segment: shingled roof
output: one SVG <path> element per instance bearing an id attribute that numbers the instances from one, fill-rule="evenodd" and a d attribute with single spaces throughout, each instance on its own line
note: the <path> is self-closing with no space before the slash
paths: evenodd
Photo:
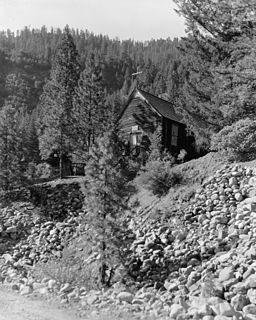
<path id="1" fill-rule="evenodd" d="M 171 103 L 154 95 L 147 92 L 141 89 L 137 88 L 136 89 L 134 93 L 135 95 L 140 96 L 140 95 L 145 99 L 147 103 L 161 115 L 164 117 L 176 122 L 183 123 L 182 118 L 182 117 L 175 112 L 174 107 Z"/>

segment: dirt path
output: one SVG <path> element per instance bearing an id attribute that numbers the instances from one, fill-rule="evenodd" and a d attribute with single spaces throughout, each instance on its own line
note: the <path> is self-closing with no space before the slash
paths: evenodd
<path id="1" fill-rule="evenodd" d="M 0 320 L 75 320 L 79 319 L 75 315 L 75 313 L 68 310 L 63 310 L 56 304 L 58 303 L 43 301 L 38 298 L 25 297 L 8 290 L 0 286 Z"/>

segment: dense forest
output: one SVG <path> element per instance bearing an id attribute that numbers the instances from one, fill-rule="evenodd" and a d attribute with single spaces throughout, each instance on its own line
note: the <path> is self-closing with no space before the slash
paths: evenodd
<path id="1" fill-rule="evenodd" d="M 52 74 L 56 60 L 66 41 L 74 44 L 74 52 L 77 51 L 77 65 L 79 69 L 73 85 L 77 84 L 80 72 L 82 73 L 75 103 L 78 107 L 81 98 L 85 109 L 88 89 L 88 83 L 92 74 L 98 74 L 100 81 L 93 90 L 104 93 L 100 102 L 104 100 L 106 105 L 111 105 L 116 116 L 125 103 L 132 86 L 132 74 L 138 70 L 144 71 L 138 80 L 141 87 L 157 95 L 161 95 L 170 100 L 174 99 L 175 87 L 178 83 L 177 76 L 179 65 L 178 40 L 153 40 L 146 43 L 136 42 L 131 40 L 123 41 L 116 39 L 110 39 L 106 36 L 98 35 L 85 31 L 73 30 L 68 27 L 64 30 L 59 29 L 55 30 L 43 27 L 39 30 L 25 28 L 15 34 L 9 30 L 0 32 L 0 61 L 1 65 L 0 78 L 0 109 L 2 113 L 6 113 L 6 106 L 12 107 L 16 114 L 19 128 L 23 136 L 23 150 L 26 150 L 25 163 L 40 163 L 41 159 L 47 159 L 51 154 L 52 148 L 48 153 L 41 150 L 40 154 L 39 145 L 43 135 L 39 133 L 43 119 L 42 102 L 43 93 Z M 50 101 L 48 112 L 53 112 L 54 101 Z M 94 111 L 93 118 L 95 123 L 101 121 Z M 65 71 L 60 77 L 65 78 Z M 80 122 L 84 129 L 86 124 Z M 81 115 L 81 109 L 76 111 Z M 47 104 L 44 100 L 44 109 Z M 68 33 L 69 39 L 65 39 Z M 61 80 L 56 81 L 56 85 Z M 78 116 L 77 120 L 82 118 Z"/>
<path id="2" fill-rule="evenodd" d="M 143 72 L 137 79 L 141 88 L 166 99 L 173 103 L 177 112 L 181 113 L 189 131 L 194 133 L 198 149 L 207 150 L 227 150 L 236 155 L 243 156 L 250 155 L 254 152 L 256 84 L 255 69 L 256 12 L 253 0 L 247 1 L 245 5 L 241 0 L 225 1 L 176 0 L 179 14 L 186 18 L 187 36 L 181 39 L 152 40 L 143 43 L 130 40 L 109 39 L 108 37 L 70 28 L 49 30 L 45 27 L 38 29 L 25 28 L 15 33 L 9 30 L 0 32 L 0 165 L 4 174 L 5 185 L 8 190 L 15 167 L 20 166 L 21 173 L 32 164 L 37 165 L 56 154 L 61 158 L 72 153 L 85 154 L 95 143 L 98 137 L 113 120 L 126 101 L 132 86 L 132 74 L 138 70 Z M 15 173 L 15 182 L 19 180 Z"/>
<path id="3" fill-rule="evenodd" d="M 159 94 L 166 93 L 172 95 L 172 85 L 179 64 L 178 39 L 170 40 L 153 40 L 144 43 L 140 42 L 135 42 L 131 40 L 121 41 L 117 39 L 110 39 L 106 36 L 96 35 L 87 31 L 71 30 L 71 34 L 79 54 L 80 65 L 84 68 L 91 54 L 94 54 L 95 60 L 101 64 L 104 84 L 109 94 L 120 92 L 123 97 L 128 94 L 132 79 L 132 73 L 139 68 L 143 73 L 140 80 L 143 87 L 153 93 Z M 9 30 L 0 32 L 1 90 L 0 97 L 3 101 L 7 96 L 12 94 L 12 85 L 16 84 L 20 86 L 25 95 L 30 108 L 34 108 L 36 104 L 36 98 L 49 74 L 53 57 L 61 41 L 63 34 L 63 30 L 59 29 L 55 30 L 44 27 L 40 29 L 32 29 L 26 28 L 14 34 Z"/>

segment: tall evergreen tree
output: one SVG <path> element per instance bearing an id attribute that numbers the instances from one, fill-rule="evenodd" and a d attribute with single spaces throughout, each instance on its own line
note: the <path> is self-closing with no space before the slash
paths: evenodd
<path id="1" fill-rule="evenodd" d="M 87 187 L 88 192 L 85 200 L 88 212 L 87 218 L 92 229 L 97 248 L 100 253 L 100 272 L 99 276 L 100 284 L 104 286 L 110 285 L 112 274 L 116 263 L 122 261 L 120 230 L 121 213 L 125 206 L 125 202 L 128 192 L 126 181 L 122 173 L 121 162 L 121 150 L 119 141 L 115 130 L 111 129 L 100 137 L 98 137 L 97 141 L 91 149 L 91 157 L 86 167 Z"/>
<path id="2" fill-rule="evenodd" d="M 78 53 L 69 29 L 70 28 L 66 27 L 63 34 L 62 40 L 57 50 L 53 64 L 49 81 L 45 85 L 40 101 L 39 114 L 39 145 L 42 158 L 47 159 L 53 152 L 57 152 L 60 162 L 60 177 L 63 178 L 63 158 L 65 154 L 70 154 L 72 150 L 72 143 L 70 137 L 73 130 L 72 116 L 73 110 L 73 100 L 80 73 L 80 65 L 78 59 Z"/>
<path id="3" fill-rule="evenodd" d="M 253 40 L 256 29 L 256 20 L 255 1 L 250 0 L 245 3 L 241 0 L 216 0 L 218 1 L 208 0 L 204 1 L 200 0 L 174 0 L 179 7 L 178 12 L 185 17 L 189 36 L 182 41 L 181 52 L 186 55 L 183 61 L 184 68 L 188 71 L 179 92 L 176 103 L 180 105 L 180 110 L 185 105 L 185 116 L 187 124 L 192 127 L 197 136 L 202 139 L 205 146 L 209 146 L 209 142 L 213 133 L 217 132 L 227 124 L 234 120 L 234 114 L 238 115 L 236 101 L 238 97 L 234 89 L 237 88 L 241 95 L 247 95 L 245 85 L 243 88 L 238 83 L 243 79 L 238 80 L 235 64 L 247 50 L 243 38 L 249 39 Z M 239 51 L 239 54 L 234 58 Z"/>
<path id="4" fill-rule="evenodd" d="M 97 137 L 101 135 L 105 131 L 108 124 L 110 110 L 106 101 L 106 93 L 104 89 L 102 78 L 102 72 L 100 66 L 97 65 L 93 54 L 86 64 L 85 68 L 80 77 L 74 98 L 74 106 L 72 118 L 75 124 L 73 133 L 74 139 L 73 143 L 76 147 L 76 152 L 78 152 L 85 157 L 89 150 L 96 141 Z"/>
<path id="5" fill-rule="evenodd" d="M 14 107 L 6 103 L 0 112 L 0 189 L 6 191 L 10 190 L 14 188 L 19 187 L 24 184 L 24 151 L 22 147 L 22 138 L 21 131 L 19 127 L 18 114 Z"/>
<path id="6" fill-rule="evenodd" d="M 244 118 L 249 117 L 249 118 L 256 117 L 255 102 L 256 104 L 256 95 L 255 91 L 256 85 L 256 75 L 255 77 L 256 67 L 255 59 L 256 57 L 256 35 L 252 36 L 248 36 L 244 35 L 235 39 L 235 40 L 230 43 L 230 57 L 220 65 L 216 71 L 216 76 L 219 80 L 219 86 L 218 95 L 216 95 L 215 100 L 219 107 L 224 117 L 226 126 Z"/>
<path id="7" fill-rule="evenodd" d="M 228 42 L 236 37 L 253 33 L 255 34 L 256 19 L 255 4 L 255 0 L 247 0 L 246 2 L 242 0 L 174 0 L 178 7 L 178 11 L 186 20 L 187 30 L 190 34 L 199 35 L 202 39 L 204 35 L 210 35 L 214 39 L 221 38 L 224 42 Z"/>
<path id="8" fill-rule="evenodd" d="M 27 164 L 31 162 L 35 163 L 33 164 L 37 164 L 41 161 L 40 156 L 39 143 L 36 126 L 36 121 L 37 115 L 35 111 L 31 114 L 27 114 L 19 119 L 20 127 L 22 134 L 23 140 L 22 138 L 22 143 L 24 151 L 24 160 Z"/>

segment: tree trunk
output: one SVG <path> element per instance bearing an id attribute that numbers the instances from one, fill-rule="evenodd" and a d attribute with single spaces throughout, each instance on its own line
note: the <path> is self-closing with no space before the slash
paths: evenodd
<path id="1" fill-rule="evenodd" d="M 64 176 L 63 171 L 63 156 L 61 152 L 60 156 L 59 167 L 59 172 L 60 170 L 59 174 L 59 178 L 62 179 L 63 179 Z"/>
<path id="2" fill-rule="evenodd" d="M 63 170 L 64 172 L 63 167 L 63 133 L 62 122 L 61 120 L 60 133 L 60 155 L 59 170 L 60 170 L 59 175 L 60 179 L 63 179 Z"/>

